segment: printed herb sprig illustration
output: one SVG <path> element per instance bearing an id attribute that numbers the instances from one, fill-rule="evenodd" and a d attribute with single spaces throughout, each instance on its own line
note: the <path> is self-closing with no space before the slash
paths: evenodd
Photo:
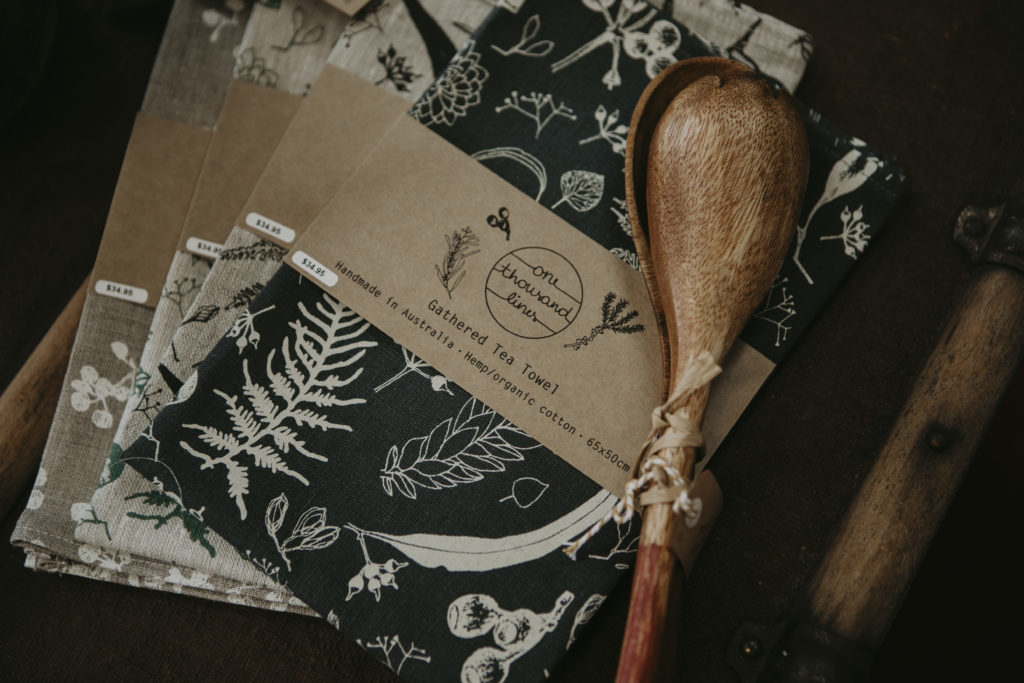
<path id="1" fill-rule="evenodd" d="M 363 641 L 356 638 L 356 643 L 368 650 L 376 649 L 381 651 L 385 665 L 396 674 L 400 674 L 403 666 L 409 661 L 418 661 L 430 663 L 431 658 L 427 651 L 416 646 L 414 642 L 410 642 L 409 646 L 405 646 L 397 635 L 390 636 L 378 636 L 372 641 Z"/>
<path id="2" fill-rule="evenodd" d="M 376 387 L 373 392 L 378 393 L 406 375 L 412 373 L 417 374 L 428 380 L 433 390 L 437 392 L 443 392 L 454 395 L 448 386 L 448 379 L 439 373 L 435 375 L 427 373 L 423 368 L 432 369 L 426 362 L 419 358 L 403 347 L 402 351 L 404 359 L 403 369 L 393 376 Z"/>
<path id="3" fill-rule="evenodd" d="M 481 481 L 486 473 L 505 471 L 506 463 L 524 460 L 523 452 L 535 448 L 539 445 L 518 428 L 472 397 L 464 405 L 456 417 L 446 419 L 434 428 L 429 435 L 408 440 L 402 447 L 392 446 L 381 471 L 381 483 L 389 497 L 396 491 L 411 499 L 417 498 L 417 488 L 438 490 Z"/>
<path id="4" fill-rule="evenodd" d="M 228 494 L 238 505 L 241 520 L 248 516 L 244 497 L 249 491 L 249 469 L 240 459 L 250 457 L 253 466 L 288 475 L 308 486 L 308 479 L 285 463 L 285 457 L 294 454 L 324 462 L 328 457 L 310 451 L 289 422 L 300 428 L 336 429 L 351 431 L 351 426 L 332 422 L 321 409 L 366 403 L 364 398 L 344 398 L 335 393 L 361 376 L 362 368 L 354 369 L 346 376 L 337 376 L 336 371 L 349 368 L 361 359 L 367 349 L 376 346 L 376 342 L 357 340 L 370 326 L 354 312 L 325 294 L 313 313 L 300 303 L 301 318 L 289 323 L 295 334 L 294 341 L 285 339 L 280 346 L 283 372 L 274 371 L 275 349 L 266 358 L 266 369 L 269 388 L 252 381 L 246 359 L 242 365 L 244 380 L 242 397 L 213 390 L 226 404 L 232 427 L 230 433 L 209 425 L 186 424 L 182 427 L 199 432 L 199 440 L 212 449 L 212 454 L 181 440 L 180 445 L 186 452 L 202 461 L 201 470 L 224 466 L 228 482 Z"/>
<path id="5" fill-rule="evenodd" d="M 787 322 L 797 314 L 794 297 L 787 289 L 788 277 L 777 276 L 770 289 L 760 309 L 753 314 L 753 318 L 762 320 L 775 327 L 776 331 L 775 347 L 779 347 L 782 341 L 786 340 L 788 333 L 792 328 Z"/>
<path id="6" fill-rule="evenodd" d="M 190 541 L 199 545 L 205 549 L 211 557 L 216 557 L 216 552 L 214 547 L 207 538 L 210 530 L 204 522 L 201 516 L 201 511 L 193 512 L 184 508 L 177 497 L 158 488 L 129 495 L 124 498 L 126 502 L 131 500 L 140 499 L 140 503 L 167 511 L 156 514 L 144 514 L 133 511 L 127 511 L 126 516 L 135 519 L 154 522 L 153 529 L 158 530 L 174 519 L 178 519 L 187 533 Z"/>
<path id="7" fill-rule="evenodd" d="M 494 51 L 503 56 L 518 55 L 533 58 L 539 58 L 547 56 L 551 53 L 555 46 L 554 42 L 550 40 L 539 40 L 532 42 L 541 28 L 540 16 L 535 14 L 525 22 L 519 42 L 508 48 L 502 48 L 495 45 L 491 46 Z"/>
<path id="8" fill-rule="evenodd" d="M 636 310 L 625 311 L 629 305 L 628 300 L 617 296 L 614 292 L 609 292 L 605 297 L 602 304 L 602 324 L 593 327 L 589 335 L 579 338 L 574 342 L 563 345 L 576 351 L 592 342 L 600 335 L 608 331 L 621 334 L 634 334 L 642 332 L 645 328 L 642 323 L 629 323 L 639 315 Z"/>
<path id="9" fill-rule="evenodd" d="M 393 44 L 386 50 L 378 49 L 377 59 L 385 69 L 385 75 L 374 83 L 380 85 L 389 80 L 399 92 L 407 92 L 411 83 L 423 75 L 414 72 L 411 65 L 407 64 L 407 58 L 397 53 Z"/>
<path id="10" fill-rule="evenodd" d="M 521 94 L 514 89 L 504 100 L 504 104 L 495 108 L 496 114 L 508 110 L 518 112 L 535 123 L 535 139 L 539 139 L 542 130 L 556 117 L 561 117 L 573 121 L 577 118 L 573 110 L 562 102 L 556 106 L 552 94 L 533 92 L 526 94 Z"/>
<path id="11" fill-rule="evenodd" d="M 318 24 L 308 27 L 305 24 L 305 11 L 303 7 L 297 5 L 292 12 L 292 23 L 293 33 L 286 45 L 271 45 L 271 49 L 286 52 L 296 45 L 301 46 L 314 44 L 320 41 L 323 37 L 325 29 L 324 25 Z"/>
<path id="12" fill-rule="evenodd" d="M 453 231 L 451 235 L 445 235 L 447 250 L 441 265 L 435 265 L 435 271 L 449 298 L 465 276 L 465 262 L 471 256 L 479 252 L 471 249 L 480 245 L 478 238 L 468 225 L 461 231 Z"/>

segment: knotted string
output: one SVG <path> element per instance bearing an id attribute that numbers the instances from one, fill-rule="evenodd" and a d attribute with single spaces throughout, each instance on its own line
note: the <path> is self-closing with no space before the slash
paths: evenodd
<path id="1" fill-rule="evenodd" d="M 626 485 L 625 494 L 606 515 L 565 548 L 564 552 L 575 560 L 577 551 L 609 522 L 614 520 L 618 525 L 629 523 L 638 508 L 653 504 L 671 502 L 674 514 L 685 514 L 688 520 L 695 520 L 700 513 L 700 501 L 689 498 L 691 481 L 681 473 L 671 453 L 662 453 L 688 447 L 697 448 L 704 444 L 703 434 L 696 422 L 680 411 L 683 404 L 692 394 L 709 384 L 722 370 L 707 350 L 695 356 L 691 356 L 677 383 L 677 389 L 664 404 L 654 409 L 652 416 L 652 427 L 640 455 L 638 472 Z"/>

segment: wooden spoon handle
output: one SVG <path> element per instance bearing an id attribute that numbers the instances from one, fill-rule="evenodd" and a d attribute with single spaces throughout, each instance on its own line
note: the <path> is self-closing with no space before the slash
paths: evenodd
<path id="1" fill-rule="evenodd" d="M 674 645 L 677 641 L 680 611 L 674 608 L 682 598 L 685 572 L 670 547 L 667 530 L 671 528 L 673 513 L 671 504 L 660 504 L 646 507 L 632 586 L 632 595 L 625 633 L 615 680 L 620 683 L 637 683 L 645 681 L 673 680 L 675 658 Z"/>

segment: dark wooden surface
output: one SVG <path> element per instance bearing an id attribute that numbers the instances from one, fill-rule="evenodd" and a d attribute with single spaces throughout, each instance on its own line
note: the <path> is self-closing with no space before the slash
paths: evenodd
<path id="1" fill-rule="evenodd" d="M 735 627 L 745 618 L 766 623 L 793 615 L 839 520 L 896 416 L 967 277 L 967 262 L 950 238 L 954 218 L 964 203 L 992 198 L 1024 172 L 1024 4 L 1013 0 L 930 0 L 834 2 L 763 0 L 757 6 L 808 30 L 815 37 L 816 51 L 798 96 L 846 129 L 898 157 L 910 175 L 910 192 L 856 270 L 783 366 L 768 383 L 720 452 L 715 467 L 726 496 L 726 508 L 687 586 L 680 639 L 681 671 L 692 681 L 733 681 L 724 652 Z M 43 77 L 23 109 L 0 130 L 0 226 L 0 386 L 6 386 L 86 274 L 95 253 L 132 122 L 139 105 L 169 6 L 168 0 L 67 0 L 59 3 L 53 46 Z M 386 670 L 324 624 L 312 620 L 24 570 L 22 553 L 4 544 L 0 550 L 0 680 L 152 680 L 289 679 L 388 680 Z M 1024 560 L 1018 548 L 1024 525 L 1019 503 L 1024 487 L 1018 423 L 1024 407 L 1024 375 L 1017 376 L 875 662 L 875 680 L 1003 680 L 1018 666 L 1024 607 Z M 565 680 L 610 680 L 624 622 L 628 583 L 624 581 L 553 677 Z M 32 28 L 4 26 L 0 28 L 5 73 L 30 67 L 10 32 Z M 14 524 L 13 514 L 1 526 L 6 540 Z"/>

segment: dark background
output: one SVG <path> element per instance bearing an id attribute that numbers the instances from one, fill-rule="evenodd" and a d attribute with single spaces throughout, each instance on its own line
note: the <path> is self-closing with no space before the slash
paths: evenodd
<path id="1" fill-rule="evenodd" d="M 851 276 L 758 397 L 716 458 L 727 506 L 688 586 L 681 654 L 689 681 L 733 680 L 723 661 L 731 632 L 746 618 L 766 623 L 791 615 L 844 511 L 898 413 L 968 276 L 966 259 L 949 237 L 961 206 L 1001 198 L 1024 172 L 1024 3 L 1008 0 L 934 0 L 831 2 L 759 0 L 755 6 L 813 34 L 816 50 L 797 95 L 847 131 L 896 156 L 909 175 L 910 190 Z M 135 113 L 139 107 L 170 5 L 169 0 L 4 0 L 0 9 L 0 326 L 0 387 L 6 386 L 91 268 Z M 0 679 L 51 679 L 388 678 L 385 668 L 319 621 L 25 570 L 22 552 L 2 543 L 0 549 Z M 1024 374 L 1017 374 L 876 661 L 874 680 L 1003 680 L 1019 666 L 1024 605 L 1024 517 L 1019 506 L 1024 479 L 1017 424 L 1024 410 Z M 624 582 L 598 615 L 554 678 L 610 680 L 629 590 Z M 0 531 L 6 540 L 27 497 L 28 488 Z"/>

